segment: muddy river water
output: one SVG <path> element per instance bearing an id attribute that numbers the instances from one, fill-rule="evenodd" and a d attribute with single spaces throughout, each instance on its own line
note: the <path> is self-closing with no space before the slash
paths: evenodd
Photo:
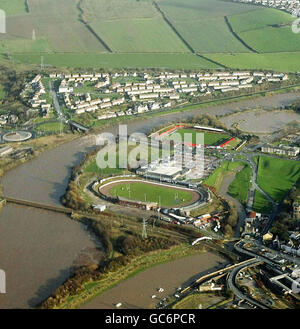
<path id="1" fill-rule="evenodd" d="M 68 275 L 70 267 L 83 251 L 90 248 L 96 248 L 95 242 L 82 225 L 72 221 L 66 215 L 21 206 L 7 205 L 0 213 L 0 268 L 6 271 L 7 279 L 7 294 L 0 294 L 0 308 L 22 308 L 33 307 L 51 293 Z M 18 167 L 8 172 L 1 181 L 4 189 L 4 194 L 7 196 L 56 205 L 60 203 L 60 196 L 64 194 L 72 166 L 82 159 L 83 155 L 94 147 L 93 139 L 87 138 L 82 138 L 45 152 L 37 158 Z M 128 132 L 149 132 L 156 126 L 177 121 L 205 113 L 216 115 L 232 113 L 242 110 L 253 109 L 260 107 L 268 110 L 283 106 L 300 97 L 300 93 L 289 93 L 229 104 L 213 106 L 205 108 L 164 115 L 159 117 L 139 119 L 128 123 Z M 106 129 L 116 133 L 117 127 Z M 201 271 L 206 269 L 202 266 Z"/>

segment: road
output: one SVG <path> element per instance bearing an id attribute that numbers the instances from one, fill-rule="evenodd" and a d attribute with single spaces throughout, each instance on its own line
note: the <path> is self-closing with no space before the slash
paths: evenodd
<path id="1" fill-rule="evenodd" d="M 227 282 L 229 289 L 233 292 L 235 296 L 242 300 L 246 300 L 247 301 L 251 304 L 256 306 L 259 308 L 264 309 L 268 309 L 268 307 L 250 297 L 246 295 L 237 287 L 236 282 L 236 277 L 238 273 L 239 272 L 243 269 L 247 268 L 252 265 L 258 264 L 262 261 L 256 260 L 255 260 L 251 262 L 245 265 L 246 264 L 241 265 L 233 270 L 228 277 Z"/>
<path id="2" fill-rule="evenodd" d="M 53 102 L 54 107 L 58 115 L 58 119 L 63 121 L 66 122 L 66 118 L 65 118 L 60 106 L 57 96 L 57 94 L 55 90 L 51 81 L 49 81 L 49 86 L 50 92 L 52 96 Z"/>

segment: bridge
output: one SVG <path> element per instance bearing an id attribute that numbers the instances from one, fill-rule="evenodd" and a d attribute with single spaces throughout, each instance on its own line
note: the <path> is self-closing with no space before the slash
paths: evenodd
<path id="1" fill-rule="evenodd" d="M 182 295 L 183 294 L 187 292 L 195 285 L 214 277 L 218 275 L 222 275 L 238 267 L 246 265 L 258 260 L 256 258 L 252 258 L 242 262 L 220 269 L 216 271 L 202 276 L 196 280 L 192 284 L 181 291 Z"/>
<path id="2" fill-rule="evenodd" d="M 69 121 L 69 124 L 71 128 L 76 130 L 81 131 L 85 133 L 85 132 L 89 131 L 89 128 L 84 126 L 81 124 L 74 121 Z"/>
<path id="3" fill-rule="evenodd" d="M 249 303 L 259 308 L 264 309 L 268 309 L 268 307 L 261 302 L 258 301 L 248 296 L 241 291 L 236 284 L 236 278 L 239 272 L 246 268 L 257 266 L 263 263 L 264 262 L 260 260 L 255 258 L 254 259 L 248 260 L 248 264 L 241 264 L 240 262 L 239 266 L 234 269 L 229 275 L 227 279 L 227 283 L 229 288 L 234 294 L 235 296 L 241 300 L 245 300 Z"/>
<path id="4" fill-rule="evenodd" d="M 68 214 L 72 214 L 73 212 L 73 210 L 69 208 L 67 208 L 60 206 L 54 206 L 46 204 L 35 202 L 30 201 L 26 200 L 13 198 L 9 197 L 5 197 L 3 198 L 7 203 L 11 203 L 26 206 L 40 209 L 52 211 L 62 213 Z"/>

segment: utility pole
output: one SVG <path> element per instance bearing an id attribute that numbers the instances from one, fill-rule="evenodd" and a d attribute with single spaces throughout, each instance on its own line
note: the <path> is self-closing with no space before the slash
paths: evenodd
<path id="1" fill-rule="evenodd" d="M 44 58 L 45 57 L 41 56 L 41 71 L 45 70 L 44 69 Z"/>
<path id="2" fill-rule="evenodd" d="M 158 210 L 157 208 L 158 215 L 159 221 L 161 218 L 160 210 L 161 208 L 161 197 L 159 194 Z M 156 219 L 154 219 L 153 222 L 153 227 L 154 229 Z"/>
<path id="3" fill-rule="evenodd" d="M 33 29 L 32 34 L 32 40 L 35 41 L 36 39 L 36 34 L 35 29 Z"/>
<path id="4" fill-rule="evenodd" d="M 63 134 L 63 119 L 61 115 L 60 120 L 60 136 L 64 135 Z"/>
<path id="5" fill-rule="evenodd" d="M 143 218 L 142 229 L 142 237 L 143 239 L 147 239 L 147 219 Z"/>

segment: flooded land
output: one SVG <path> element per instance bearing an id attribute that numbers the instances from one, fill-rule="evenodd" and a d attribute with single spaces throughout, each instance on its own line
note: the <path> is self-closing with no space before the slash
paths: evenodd
<path id="1" fill-rule="evenodd" d="M 223 118 L 221 120 L 228 128 L 237 127 L 241 130 L 246 132 L 261 133 L 271 133 L 276 131 L 280 129 L 284 126 L 292 122 L 296 121 L 300 123 L 300 115 L 292 111 L 276 110 L 272 111 L 260 110 L 251 110 L 242 112 L 230 115 Z"/>

